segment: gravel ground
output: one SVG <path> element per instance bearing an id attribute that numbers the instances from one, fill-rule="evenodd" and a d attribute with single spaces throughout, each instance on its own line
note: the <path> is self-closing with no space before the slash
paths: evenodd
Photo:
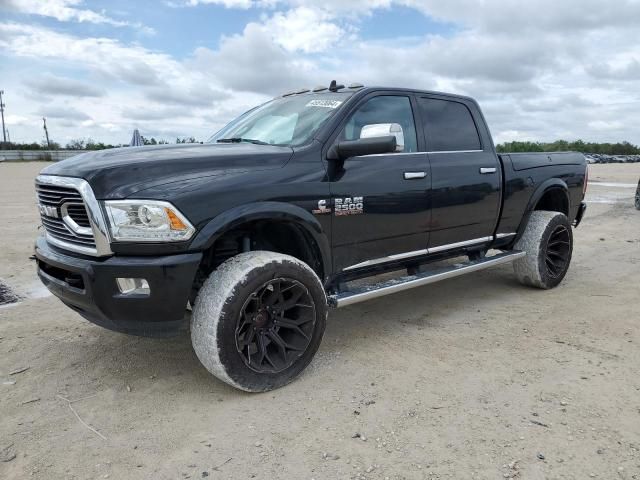
<path id="1" fill-rule="evenodd" d="M 640 164 L 591 165 L 590 206 L 582 226 L 575 231 L 574 261 L 564 282 L 554 291 L 538 291 L 518 285 L 509 265 L 332 312 L 319 354 L 301 378 L 279 391 L 256 395 L 239 392 L 209 376 L 192 351 L 188 336 L 166 340 L 130 337 L 101 329 L 81 319 L 40 287 L 29 257 L 38 222 L 31 182 L 43 163 L 0 164 L 0 195 L 5 227 L 0 238 L 0 279 L 25 299 L 0 311 L 0 478 L 155 479 L 209 478 L 384 479 L 511 479 L 640 479 L 640 294 L 640 213 L 633 209 L 633 195 L 640 173 Z"/>

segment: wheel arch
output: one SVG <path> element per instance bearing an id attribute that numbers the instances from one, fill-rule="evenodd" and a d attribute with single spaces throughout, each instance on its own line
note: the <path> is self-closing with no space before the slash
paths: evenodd
<path id="1" fill-rule="evenodd" d="M 569 217 L 571 210 L 571 203 L 568 185 L 561 179 L 557 178 L 553 178 L 547 180 L 539 185 L 532 195 L 525 210 L 522 221 L 518 227 L 516 241 L 521 237 L 525 230 L 532 212 L 538 210 L 557 211 L 564 214 Z"/>
<path id="2" fill-rule="evenodd" d="M 210 250 L 225 234 L 259 222 L 265 222 L 273 224 L 286 225 L 300 233 L 291 241 L 304 242 L 317 258 L 317 265 L 310 265 L 316 272 L 323 282 L 331 274 L 331 260 L 329 239 L 318 220 L 310 213 L 300 207 L 288 203 L 278 202 L 258 202 L 235 207 L 226 211 L 209 221 L 200 231 L 191 244 L 192 249 L 203 251 Z"/>

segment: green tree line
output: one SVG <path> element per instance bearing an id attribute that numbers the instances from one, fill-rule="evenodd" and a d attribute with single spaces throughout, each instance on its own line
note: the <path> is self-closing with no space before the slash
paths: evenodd
<path id="1" fill-rule="evenodd" d="M 603 143 L 585 142 L 582 140 L 578 140 L 571 142 L 564 140 L 558 140 L 550 143 L 538 142 L 518 141 L 503 143 L 496 146 L 498 153 L 540 152 L 574 151 L 583 153 L 613 155 L 636 155 L 640 154 L 640 148 L 637 146 L 625 141 L 616 143 Z"/>
<path id="2" fill-rule="evenodd" d="M 130 146 L 127 144 L 120 144 L 116 145 L 97 142 L 90 138 L 85 139 L 71 139 L 63 148 L 58 142 L 50 141 L 49 145 L 44 141 L 40 143 L 35 142 L 29 143 L 8 142 L 4 143 L 0 140 L 0 148 L 7 150 L 99 150 Z M 170 142 L 163 139 L 157 140 L 153 137 L 149 138 L 142 136 L 144 145 L 158 145 L 169 144 Z M 191 137 L 176 138 L 175 144 L 198 143 L 192 135 Z"/>
<path id="3" fill-rule="evenodd" d="M 579 140 L 570 142 L 565 140 L 558 140 L 550 143 L 523 141 L 516 141 L 503 143 L 496 146 L 498 153 L 537 152 L 574 151 L 584 153 L 614 155 L 640 155 L 640 147 L 625 141 L 616 143 L 604 143 L 586 142 Z M 65 145 L 64 149 L 71 150 L 99 150 L 127 146 L 127 144 L 115 145 L 96 142 L 89 138 L 72 140 Z M 22 143 L 8 142 L 4 145 L 4 149 L 11 150 L 57 150 L 62 147 L 57 142 L 51 142 L 49 148 L 46 143 Z M 169 141 L 142 137 L 145 145 L 169 144 Z M 187 143 L 197 143 L 194 137 L 176 138 L 176 144 Z"/>

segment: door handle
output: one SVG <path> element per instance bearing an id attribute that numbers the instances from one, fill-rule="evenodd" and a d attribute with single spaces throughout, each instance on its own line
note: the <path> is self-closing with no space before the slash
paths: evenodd
<path id="1" fill-rule="evenodd" d="M 422 179 L 426 177 L 426 172 L 422 171 L 413 171 L 411 172 L 404 172 L 404 178 L 405 180 L 418 179 Z"/>
<path id="2" fill-rule="evenodd" d="M 483 174 L 490 174 L 495 173 L 497 169 L 494 167 L 481 167 L 480 169 L 480 173 Z"/>

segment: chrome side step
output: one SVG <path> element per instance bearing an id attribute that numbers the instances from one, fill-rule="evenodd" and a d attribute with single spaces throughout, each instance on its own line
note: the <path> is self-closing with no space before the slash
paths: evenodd
<path id="1" fill-rule="evenodd" d="M 422 286 L 503 264 L 508 263 L 525 256 L 525 252 L 519 251 L 511 251 L 473 261 L 445 266 L 423 272 L 416 275 L 394 279 L 376 284 L 359 287 L 333 295 L 329 296 L 328 302 L 331 307 L 338 308 L 358 303 L 375 298 Z"/>

